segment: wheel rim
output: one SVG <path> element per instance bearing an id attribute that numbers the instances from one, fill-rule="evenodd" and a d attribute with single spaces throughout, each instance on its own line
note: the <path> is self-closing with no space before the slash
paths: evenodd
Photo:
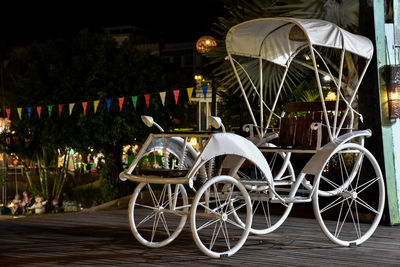
<path id="1" fill-rule="evenodd" d="M 385 195 L 383 178 L 378 164 L 372 154 L 365 148 L 357 144 L 348 143 L 338 147 L 327 161 L 316 182 L 317 189 L 314 195 L 313 204 L 315 215 L 323 231 L 329 239 L 342 246 L 358 245 L 366 241 L 374 232 L 380 221 L 383 212 Z"/>
<path id="2" fill-rule="evenodd" d="M 161 247 L 166 245 L 173 241 L 179 234 L 182 230 L 187 219 L 187 215 L 168 212 L 172 206 L 174 210 L 188 212 L 188 200 L 186 191 L 182 185 L 157 185 L 144 183 L 140 183 L 136 188 L 131 198 L 129 208 L 129 220 L 132 233 L 138 241 L 144 245 L 151 247 Z"/>
<path id="3" fill-rule="evenodd" d="M 202 252 L 211 257 L 216 258 L 223 256 L 229 256 L 235 253 L 242 247 L 248 236 L 252 219 L 250 198 L 244 186 L 235 179 L 228 176 L 218 176 L 206 182 L 198 191 L 193 202 L 191 210 L 191 228 L 193 237 L 196 244 Z M 244 226 L 237 223 L 233 217 L 233 211 L 229 203 L 232 202 L 242 202 L 236 208 L 236 213 L 240 215 L 244 222 Z M 224 191 L 224 187 L 229 189 Z"/>

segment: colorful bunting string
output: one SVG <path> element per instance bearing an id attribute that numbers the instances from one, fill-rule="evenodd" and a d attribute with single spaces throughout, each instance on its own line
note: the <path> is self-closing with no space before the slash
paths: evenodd
<path id="1" fill-rule="evenodd" d="M 72 111 L 74 107 L 75 103 L 70 103 L 69 106 L 69 115 L 73 114 L 72 113 Z"/>
<path id="2" fill-rule="evenodd" d="M 149 108 L 150 98 L 150 94 L 145 94 L 144 96 L 147 108 Z"/>
<path id="3" fill-rule="evenodd" d="M 189 88 L 187 88 L 187 93 L 189 101 L 190 104 L 191 102 L 193 90 L 195 88 L 191 87 Z"/>
<path id="4" fill-rule="evenodd" d="M 94 110 L 94 114 L 96 114 L 98 106 L 100 101 L 98 100 L 94 100 L 96 101 L 93 101 Z"/>
<path id="5" fill-rule="evenodd" d="M 49 117 L 50 119 L 51 115 L 53 109 L 53 105 L 48 105 L 48 110 Z"/>
<path id="6" fill-rule="evenodd" d="M 137 100 L 137 96 L 133 96 L 131 97 L 133 106 L 136 111 Z"/>
<path id="7" fill-rule="evenodd" d="M 120 97 L 116 98 L 110 98 L 105 100 L 107 109 L 107 112 L 110 112 L 112 101 L 118 99 L 119 109 L 122 112 L 124 102 L 126 97 Z M 64 104 L 57 104 L 53 105 L 47 105 L 48 113 L 49 118 L 51 118 L 53 107 L 56 106 L 58 107 L 58 113 L 59 117 L 61 117 Z M 175 104 L 178 104 L 180 95 L 181 89 L 177 89 L 175 90 L 171 90 L 173 94 Z M 169 91 L 158 92 L 162 105 L 165 106 L 166 104 L 166 96 Z M 186 90 L 189 102 L 191 104 L 194 87 L 187 87 Z M 150 103 L 151 93 L 143 94 L 145 102 L 147 108 L 150 108 Z M 96 114 L 99 105 L 102 100 L 93 100 L 93 106 L 94 114 Z M 138 109 L 137 108 L 138 96 L 131 96 L 131 99 L 134 110 Z M 71 116 L 76 103 L 68 103 L 68 110 L 68 114 Z M 86 117 L 87 107 L 88 101 L 82 101 L 83 113 Z M 26 110 L 28 118 L 31 119 L 32 115 L 32 107 L 26 107 Z M 205 99 L 207 96 L 208 86 L 206 85 L 201 87 Z M 36 106 L 36 109 L 38 118 L 42 118 L 41 117 L 42 106 Z M 22 113 L 24 108 L 20 107 L 17 107 L 18 118 L 22 119 Z M 5 109 L 7 116 L 7 118 L 10 119 L 11 113 L 11 108 L 7 108 Z"/>
<path id="8" fill-rule="evenodd" d="M 175 100 L 175 104 L 179 103 L 178 102 L 178 101 L 180 90 L 179 89 L 177 90 L 173 90 L 173 92 Z"/>
<path id="9" fill-rule="evenodd" d="M 82 102 L 82 104 L 84 116 L 86 116 L 87 104 L 87 102 Z"/>
<path id="10" fill-rule="evenodd" d="M 166 92 L 165 91 L 163 92 L 158 93 L 160 94 L 161 101 L 163 106 L 165 106 L 165 102 Z"/>
<path id="11" fill-rule="evenodd" d="M 17 108 L 18 116 L 19 114 L 19 118 L 21 121 L 22 108 Z"/>
<path id="12" fill-rule="evenodd" d="M 107 111 L 109 112 L 111 104 L 112 99 L 106 99 Z"/>
<path id="13" fill-rule="evenodd" d="M 118 97 L 120 111 L 122 111 L 124 99 L 124 97 L 120 97 L 119 99 Z"/>
<path id="14" fill-rule="evenodd" d="M 42 107 L 41 106 L 37 106 L 36 109 L 38 114 L 38 118 L 42 117 L 41 116 L 41 111 Z"/>
<path id="15" fill-rule="evenodd" d="M 63 104 L 58 104 L 59 116 L 60 118 L 61 116 L 62 111 L 63 107 Z"/>
<path id="16" fill-rule="evenodd" d="M 27 107 L 28 118 L 30 119 L 31 117 L 31 107 Z"/>

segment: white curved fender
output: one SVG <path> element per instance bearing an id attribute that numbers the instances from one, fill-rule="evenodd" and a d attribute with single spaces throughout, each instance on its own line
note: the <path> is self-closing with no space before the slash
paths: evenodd
<path id="1" fill-rule="evenodd" d="M 319 151 L 310 159 L 302 170 L 301 173 L 309 174 L 314 175 L 318 175 L 326 162 L 331 155 L 338 146 L 347 142 L 352 139 L 359 137 L 370 137 L 372 134 L 371 130 L 367 129 L 367 130 L 356 131 L 349 133 L 347 133 L 339 137 L 334 141 L 329 143 L 322 147 L 320 151 Z"/>
<path id="2" fill-rule="evenodd" d="M 192 167 L 189 174 L 190 180 L 190 184 L 192 184 L 192 179 L 200 167 L 206 162 L 215 157 L 222 155 L 236 155 L 245 158 L 250 161 L 254 164 L 262 171 L 270 185 L 272 185 L 272 175 L 268 164 L 262 153 L 260 151 L 253 143 L 245 138 L 235 134 L 231 133 L 217 133 L 212 135 L 210 139 L 207 143 L 204 149 L 195 162 Z"/>

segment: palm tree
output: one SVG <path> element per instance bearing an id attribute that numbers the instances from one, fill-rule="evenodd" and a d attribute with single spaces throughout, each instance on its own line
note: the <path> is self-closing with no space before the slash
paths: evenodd
<path id="1" fill-rule="evenodd" d="M 207 56 L 213 59 L 212 62 L 216 66 L 212 75 L 219 80 L 222 87 L 228 89 L 238 88 L 236 80 L 229 62 L 225 61 L 226 53 L 224 38 L 229 29 L 236 24 L 252 19 L 264 17 L 282 17 L 313 18 L 325 20 L 332 22 L 341 27 L 347 29 L 352 32 L 356 32 L 358 27 L 358 20 L 359 0 L 282 0 L 278 1 L 268 0 L 253 0 L 249 1 L 243 0 L 236 2 L 230 6 L 228 16 L 218 18 L 215 31 L 219 37 L 217 41 L 218 46 L 211 49 Z M 263 85 L 269 90 L 264 90 L 264 94 L 263 98 L 266 103 L 270 103 L 274 100 L 282 76 L 283 68 L 273 64 L 265 64 L 263 72 L 268 74 L 263 77 Z M 305 71 L 304 64 L 295 64 L 299 61 L 294 61 L 290 69 L 284 85 L 282 97 L 283 97 L 296 88 L 300 81 L 310 77 L 314 73 Z M 346 87 L 344 91 L 351 95 L 352 89 L 358 80 L 357 65 L 357 58 L 346 52 L 345 59 L 345 70 L 342 79 L 342 87 Z M 241 63 L 244 67 L 253 81 L 255 81 L 255 86 L 259 86 L 258 73 L 258 59 L 242 59 Z M 338 73 L 339 67 L 337 59 L 339 55 L 336 53 L 328 55 L 327 61 L 331 66 L 333 73 Z M 253 92 L 251 84 L 242 71 L 240 74 L 243 79 L 247 95 L 251 97 Z M 234 90 L 235 94 L 238 89 Z"/>

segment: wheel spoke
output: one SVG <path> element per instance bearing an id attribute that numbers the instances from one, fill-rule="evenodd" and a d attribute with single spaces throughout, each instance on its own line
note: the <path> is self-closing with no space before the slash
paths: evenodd
<path id="1" fill-rule="evenodd" d="M 326 176 L 321 175 L 321 179 L 332 186 L 335 189 L 339 188 L 340 186 L 335 183 L 330 179 L 325 177 Z"/>
<path id="2" fill-rule="evenodd" d="M 377 210 L 370 206 L 370 205 L 360 198 L 357 198 L 356 201 L 358 203 L 371 211 L 376 214 L 380 214 L 379 213 Z"/>
<path id="3" fill-rule="evenodd" d="M 215 224 L 214 229 L 210 243 L 210 245 L 209 249 L 212 250 L 213 247 L 217 238 L 222 227 L 222 225 L 220 222 L 219 227 L 218 226 L 218 224 Z M 218 227 L 218 231 L 217 228 L 217 226 Z"/>
<path id="4" fill-rule="evenodd" d="M 322 213 L 342 203 L 346 200 L 341 198 L 343 197 L 341 196 L 340 196 L 337 198 L 329 204 L 319 211 Z"/>
<path id="5" fill-rule="evenodd" d="M 156 231 L 158 227 L 159 217 L 160 217 L 158 213 L 156 213 L 155 216 L 154 220 L 153 225 L 152 233 L 150 242 L 153 242 Z"/>
<path id="6" fill-rule="evenodd" d="M 246 203 L 244 203 L 240 205 L 236 207 L 235 207 L 225 214 L 228 216 L 232 214 L 232 213 L 237 211 L 243 207 L 246 206 Z"/>
<path id="7" fill-rule="evenodd" d="M 160 218 L 165 230 L 169 237 L 170 236 L 171 236 L 166 220 L 163 213 L 161 213 L 160 216 Z"/>
<path id="8" fill-rule="evenodd" d="M 353 202 L 353 199 L 350 204 L 347 205 L 349 206 L 345 215 L 339 229 L 335 235 L 337 238 L 340 235 L 341 231 L 342 230 L 344 225 L 346 221 L 346 219 L 351 210 L 351 206 Z M 339 220 L 340 222 L 340 218 L 339 216 Z"/>
<path id="9" fill-rule="evenodd" d="M 138 203 L 135 203 L 135 207 L 136 206 L 152 210 L 156 210 L 156 208 L 151 206 L 146 205 Z"/>
<path id="10" fill-rule="evenodd" d="M 218 219 L 216 219 L 208 221 L 199 227 L 195 229 L 197 230 L 195 231 L 200 231 L 209 226 L 214 224 L 219 221 L 219 217 Z"/>
<path id="11" fill-rule="evenodd" d="M 156 196 L 155 195 L 152 189 L 150 184 L 147 184 L 148 190 L 152 199 L 153 203 L 154 206 L 158 206 L 159 204 L 159 203 Z"/>
<path id="12" fill-rule="evenodd" d="M 145 222 L 146 222 L 155 216 L 156 213 L 151 213 L 153 214 L 148 215 L 139 222 L 136 226 L 138 228 Z"/>
<path id="13" fill-rule="evenodd" d="M 357 193 L 359 194 L 369 187 L 374 183 L 380 179 L 381 179 L 381 177 L 377 177 L 373 179 L 370 179 L 372 180 L 366 182 L 355 189 L 356 190 L 360 188 L 362 188 L 360 191 L 359 189 Z"/>
<path id="14" fill-rule="evenodd" d="M 222 222 L 221 223 L 221 229 L 226 243 L 229 250 L 232 248 L 230 248 L 229 235 L 228 230 L 226 224 L 226 222 L 224 221 Z"/>
<path id="15" fill-rule="evenodd" d="M 240 225 L 237 223 L 233 221 L 228 218 L 227 221 L 229 223 L 234 226 L 238 227 L 238 228 L 242 229 L 246 228 L 244 226 Z"/>

